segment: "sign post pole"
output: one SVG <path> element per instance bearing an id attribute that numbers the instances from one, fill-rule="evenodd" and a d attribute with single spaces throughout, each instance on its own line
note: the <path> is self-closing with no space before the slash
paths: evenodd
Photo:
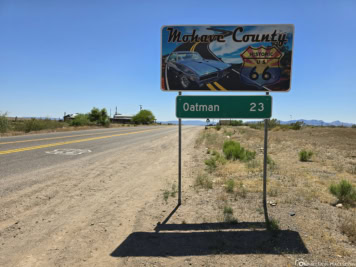
<path id="1" fill-rule="evenodd" d="M 266 201 L 267 196 L 265 195 L 267 195 L 266 190 L 267 192 L 266 186 L 267 188 L 267 153 L 268 133 L 268 120 L 270 119 L 265 119 L 264 122 L 264 153 L 263 172 L 263 201 L 264 215 L 267 228 L 269 228 L 269 221 L 267 207 L 267 199 Z M 269 95 L 268 91 L 265 95 Z"/>
<path id="2" fill-rule="evenodd" d="M 178 135 L 178 206 L 181 205 L 181 118 L 179 118 Z M 180 92 L 177 94 L 180 96 L 183 94 Z"/>

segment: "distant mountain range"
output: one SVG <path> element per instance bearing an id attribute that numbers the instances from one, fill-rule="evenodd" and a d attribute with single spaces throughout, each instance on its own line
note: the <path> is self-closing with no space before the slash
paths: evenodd
<path id="1" fill-rule="evenodd" d="M 339 121 L 339 120 L 331 122 L 325 122 L 322 120 L 310 120 L 300 119 L 300 120 L 280 121 L 280 124 L 289 124 L 294 123 L 298 121 L 302 122 L 307 125 L 314 126 L 341 126 L 350 127 L 354 124 L 352 123 L 348 123 Z M 197 120 L 182 120 L 182 124 L 185 125 L 198 125 L 203 126 L 207 124 L 205 121 Z M 173 120 L 175 121 L 160 121 L 160 123 L 167 124 L 178 124 L 178 120 Z M 250 121 L 247 123 L 256 123 L 259 121 Z M 215 121 L 218 122 L 218 120 Z"/>
<path id="2" fill-rule="evenodd" d="M 289 124 L 294 123 L 298 121 L 300 121 L 307 125 L 316 126 L 341 126 L 350 127 L 354 124 L 352 123 L 348 123 L 339 121 L 339 120 L 331 122 L 325 122 L 322 120 L 306 120 L 302 119 L 300 120 L 280 121 L 281 124 Z"/>

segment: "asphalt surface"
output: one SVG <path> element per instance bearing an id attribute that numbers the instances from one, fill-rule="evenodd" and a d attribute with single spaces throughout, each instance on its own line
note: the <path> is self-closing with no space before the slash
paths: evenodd
<path id="1" fill-rule="evenodd" d="M 124 152 L 126 147 L 131 146 L 136 146 L 162 137 L 177 132 L 177 126 L 145 126 L 141 127 L 127 127 L 89 130 L 41 134 L 28 135 L 13 137 L 4 137 L 0 138 L 0 182 L 4 182 L 5 179 L 18 174 L 25 174 L 28 172 L 57 165 L 60 169 L 61 165 L 69 161 L 74 161 L 80 158 L 91 157 L 94 155 L 100 155 L 100 153 L 109 153 L 113 150 L 121 150 Z M 183 129 L 190 128 L 188 126 Z"/>

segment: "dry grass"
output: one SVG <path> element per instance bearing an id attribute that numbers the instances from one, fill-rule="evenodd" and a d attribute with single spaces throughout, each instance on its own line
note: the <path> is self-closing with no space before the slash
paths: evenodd
<path id="1" fill-rule="evenodd" d="M 355 243 L 356 235 L 355 221 L 356 208 L 337 208 L 333 205 L 337 200 L 329 191 L 330 185 L 338 183 L 344 178 L 356 186 L 356 130 L 347 128 L 304 128 L 298 131 L 281 129 L 269 131 L 268 156 L 269 154 L 267 195 L 269 201 L 274 201 L 276 205 L 268 205 L 270 217 L 275 219 L 279 228 L 284 229 L 292 229 L 304 235 L 303 239 L 312 255 L 349 257 L 356 254 L 356 247 L 350 247 L 349 242 L 340 242 L 345 239 Z M 219 164 L 211 176 L 214 181 L 214 188 L 211 193 L 215 198 L 215 203 L 220 211 L 227 206 L 231 208 L 241 221 L 263 221 L 263 212 L 261 204 L 263 186 L 262 172 L 263 162 L 263 131 L 246 127 L 224 127 L 219 131 L 211 129 L 203 131 L 205 136 L 201 142 L 205 149 L 215 150 L 222 154 L 221 150 L 224 140 L 233 140 L 239 142 L 245 148 L 256 152 L 256 158 L 248 162 L 234 161 L 229 161 L 225 164 Z M 312 161 L 301 162 L 299 158 L 299 153 L 302 149 L 313 152 Z M 342 222 L 338 223 L 340 215 L 344 216 Z M 292 210 L 297 215 L 289 215 Z M 220 212 L 216 215 L 222 220 Z M 203 160 L 209 157 L 207 154 Z M 214 203 L 213 199 L 210 203 Z"/>

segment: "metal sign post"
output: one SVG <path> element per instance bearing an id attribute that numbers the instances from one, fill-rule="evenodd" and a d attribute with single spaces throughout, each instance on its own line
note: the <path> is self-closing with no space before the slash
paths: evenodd
<path id="1" fill-rule="evenodd" d="M 212 120 L 222 118 L 229 119 L 233 118 L 248 119 L 264 119 L 264 149 L 263 172 L 263 204 L 266 226 L 270 229 L 270 225 L 267 209 L 267 166 L 268 124 L 272 114 L 272 98 L 268 93 L 273 92 L 289 92 L 291 85 L 292 61 L 294 34 L 294 24 L 269 24 L 267 25 L 169 25 L 161 27 L 161 47 L 160 86 L 162 91 L 179 92 L 176 101 L 176 116 L 178 120 L 178 207 L 182 202 L 181 197 L 182 193 L 181 166 L 182 118 L 196 119 L 206 119 L 207 124 Z M 260 92 L 267 95 L 236 96 L 231 95 L 223 96 L 182 96 L 182 91 L 235 92 Z"/>
<path id="2" fill-rule="evenodd" d="M 263 171 L 263 204 L 265 221 L 268 228 L 269 228 L 269 222 L 267 206 L 267 192 L 266 194 L 267 188 L 267 153 L 268 133 L 268 120 L 270 119 L 265 119 L 264 122 L 264 152 Z M 265 95 L 269 95 L 268 91 Z"/>
<path id="3" fill-rule="evenodd" d="M 178 206 L 182 205 L 181 204 L 181 118 L 179 118 L 178 133 Z M 180 92 L 177 94 L 180 96 L 183 94 Z"/>

